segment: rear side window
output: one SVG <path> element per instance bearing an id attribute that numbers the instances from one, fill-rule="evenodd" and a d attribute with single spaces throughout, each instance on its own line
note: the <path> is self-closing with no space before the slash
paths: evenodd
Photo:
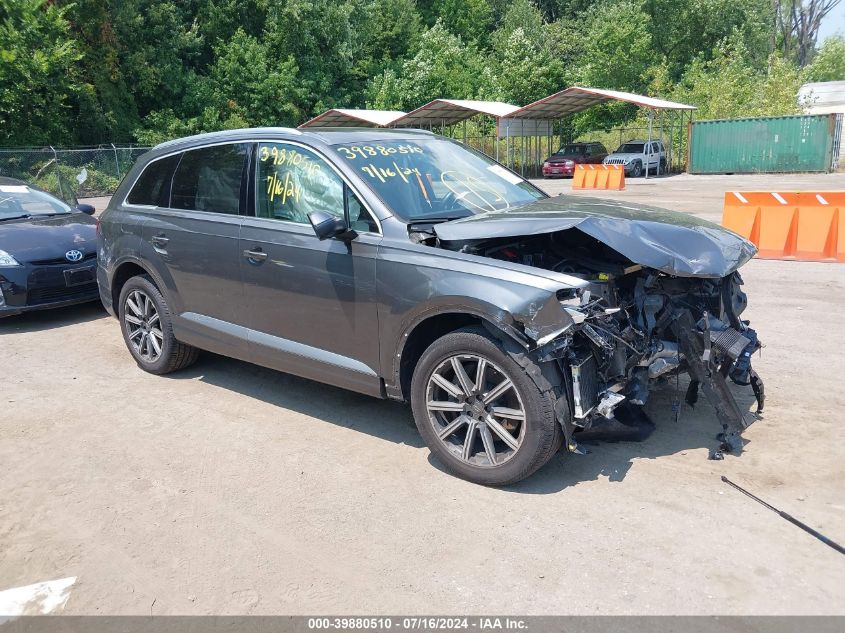
<path id="1" fill-rule="evenodd" d="M 181 155 L 179 154 L 150 162 L 145 168 L 128 195 L 127 200 L 128 204 L 168 207 L 169 205 L 170 184 L 172 176 Z"/>
<path id="2" fill-rule="evenodd" d="M 237 215 L 239 211 L 246 161 L 249 151 L 249 144 L 242 143 L 215 146 L 184 152 L 173 179 L 170 207 L 176 209 L 194 210 Z"/>

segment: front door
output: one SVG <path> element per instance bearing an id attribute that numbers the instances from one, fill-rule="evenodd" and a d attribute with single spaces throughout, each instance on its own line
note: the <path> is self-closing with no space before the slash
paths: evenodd
<path id="1" fill-rule="evenodd" d="M 375 395 L 381 393 L 378 372 L 379 347 L 375 287 L 376 256 L 380 238 L 377 224 L 352 191 L 328 162 L 306 147 L 291 143 L 259 143 L 255 171 L 255 217 L 244 218 L 240 236 L 240 264 L 244 286 L 244 305 L 253 361 L 291 373 Z M 318 240 L 306 216 L 316 209 L 346 218 L 359 233 L 355 239 L 344 241 L 338 239 Z"/>

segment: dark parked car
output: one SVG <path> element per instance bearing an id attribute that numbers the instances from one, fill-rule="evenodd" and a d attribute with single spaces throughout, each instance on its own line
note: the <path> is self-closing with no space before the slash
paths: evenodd
<path id="1" fill-rule="evenodd" d="M 596 142 L 581 142 L 562 146 L 559 150 L 544 161 L 542 168 L 542 173 L 544 178 L 572 176 L 577 164 L 600 164 L 607 155 L 607 151 L 603 144 Z"/>
<path id="2" fill-rule="evenodd" d="M 95 209 L 89 205 L 79 205 L 72 207 L 44 191 L 15 179 L 0 177 L 0 317 L 17 314 L 31 310 L 57 307 L 98 300 L 99 296 L 96 280 L 96 222 L 91 216 Z"/>
<path id="3" fill-rule="evenodd" d="M 126 176 L 101 217 L 98 276 L 103 303 L 118 318 L 127 347 L 141 369 L 161 375 L 191 365 L 201 348 L 378 397 L 410 401 L 418 429 L 434 454 L 453 473 L 479 483 L 497 485 L 518 481 L 542 467 L 561 446 L 578 451 L 578 434 L 646 401 L 652 384 L 681 372 L 693 376 L 688 398 L 693 401 L 699 386 L 714 404 L 725 431 L 725 448 L 740 449 L 739 433 L 748 423 L 725 382 L 752 383 L 762 402 L 761 385 L 749 364 L 758 337 L 740 317 L 746 303 L 737 269 L 755 253 L 753 245 L 732 232 L 692 216 L 616 202 L 565 196 L 551 198 L 512 172 L 459 144 L 423 131 L 366 129 L 305 131 L 271 128 L 228 131 L 167 142 L 146 153 Z"/>

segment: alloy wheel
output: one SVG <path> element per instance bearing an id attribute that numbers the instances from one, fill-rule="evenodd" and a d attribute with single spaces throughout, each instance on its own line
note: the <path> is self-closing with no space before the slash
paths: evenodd
<path id="1" fill-rule="evenodd" d="M 159 314 L 153 301 L 143 290 L 133 290 L 126 298 L 124 306 L 124 320 L 126 325 L 128 341 L 136 353 L 146 362 L 152 363 L 158 360 L 162 353 L 163 339 Z"/>
<path id="2" fill-rule="evenodd" d="M 458 354 L 449 357 L 438 365 L 429 378 L 426 390 L 426 405 L 428 416 L 438 438 L 455 457 L 468 464 L 479 467 L 496 467 L 508 461 L 516 454 L 525 436 L 526 424 L 525 408 L 515 385 L 511 379 L 499 366 L 487 359 L 473 354 Z"/>

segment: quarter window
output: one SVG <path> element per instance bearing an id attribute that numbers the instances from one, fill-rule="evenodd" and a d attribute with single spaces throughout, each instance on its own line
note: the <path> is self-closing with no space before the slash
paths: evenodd
<path id="1" fill-rule="evenodd" d="M 181 153 L 154 161 L 146 166 L 127 197 L 128 204 L 167 207 L 169 202 L 170 185 L 174 170 L 179 161 Z"/>
<path id="2" fill-rule="evenodd" d="M 237 215 L 239 210 L 245 163 L 248 154 L 249 144 L 242 143 L 213 146 L 185 152 L 173 178 L 171 201 L 171 207 L 177 209 L 195 210 Z"/>

